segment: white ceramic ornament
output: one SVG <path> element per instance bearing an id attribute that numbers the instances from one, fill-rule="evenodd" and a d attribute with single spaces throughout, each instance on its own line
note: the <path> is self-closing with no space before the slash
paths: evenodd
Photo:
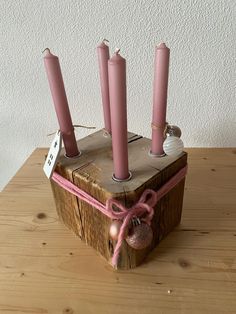
<path id="1" fill-rule="evenodd" d="M 175 136 L 167 136 L 167 137 L 163 144 L 163 149 L 164 151 L 167 156 L 176 156 L 180 155 L 183 151 L 184 147 L 184 145 L 181 139 Z"/>

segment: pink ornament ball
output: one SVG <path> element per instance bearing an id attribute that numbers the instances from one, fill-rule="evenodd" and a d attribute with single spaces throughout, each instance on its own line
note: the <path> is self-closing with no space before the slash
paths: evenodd
<path id="1" fill-rule="evenodd" d="M 109 232 L 110 237 L 114 240 L 117 240 L 118 238 L 118 237 L 122 223 L 123 222 L 119 220 L 115 220 L 111 223 L 110 227 Z"/>
<path id="2" fill-rule="evenodd" d="M 130 231 L 130 232 L 126 238 L 126 242 L 127 242 L 129 246 L 137 250 L 139 250 L 143 249 L 147 247 L 152 243 L 153 237 L 153 232 L 151 228 L 148 224 L 144 223 L 141 223 L 141 224 L 134 226 Z"/>

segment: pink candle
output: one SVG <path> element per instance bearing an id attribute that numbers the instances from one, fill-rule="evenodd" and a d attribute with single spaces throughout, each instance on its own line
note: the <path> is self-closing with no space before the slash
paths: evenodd
<path id="1" fill-rule="evenodd" d="M 103 109 L 104 120 L 105 130 L 109 133 L 111 133 L 111 127 L 110 106 L 109 92 L 108 75 L 108 69 L 109 51 L 109 47 L 105 44 L 105 40 L 103 40 L 103 42 L 97 47 L 97 51 L 99 67 L 100 80 L 101 90 Z"/>
<path id="2" fill-rule="evenodd" d="M 112 57 L 108 62 L 109 91 L 110 101 L 111 116 L 112 138 L 113 161 L 114 173 L 114 178 L 118 180 L 125 180 L 129 179 L 130 175 L 128 168 L 128 150 L 127 127 L 127 119 L 126 96 L 126 60 L 119 55 L 119 49 Z"/>
<path id="3" fill-rule="evenodd" d="M 74 128 L 72 122 L 65 90 L 61 71 L 58 57 L 50 53 L 50 49 L 45 49 L 44 63 L 46 70 L 51 92 L 61 132 L 65 148 L 66 154 L 69 157 L 74 157 L 80 154 L 79 152 L 74 132 Z"/>
<path id="4" fill-rule="evenodd" d="M 163 147 L 164 137 L 164 133 L 166 121 L 167 94 L 168 82 L 169 58 L 170 51 L 163 42 L 160 45 L 156 47 L 155 57 L 154 72 L 153 97 L 153 106 L 152 129 L 152 133 L 151 154 L 155 155 L 160 156 L 164 154 Z"/>

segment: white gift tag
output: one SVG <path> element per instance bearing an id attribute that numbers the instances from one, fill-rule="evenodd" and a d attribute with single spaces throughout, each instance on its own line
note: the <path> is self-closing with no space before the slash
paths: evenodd
<path id="1" fill-rule="evenodd" d="M 52 175 L 54 170 L 61 150 L 62 144 L 62 136 L 60 130 L 58 130 L 52 142 L 46 159 L 43 169 L 47 177 L 50 179 Z"/>

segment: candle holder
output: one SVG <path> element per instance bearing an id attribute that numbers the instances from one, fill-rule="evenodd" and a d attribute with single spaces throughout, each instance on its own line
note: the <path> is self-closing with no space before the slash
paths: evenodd
<path id="1" fill-rule="evenodd" d="M 133 268 L 141 264 L 149 253 L 156 247 L 161 240 L 179 224 L 181 217 L 185 181 L 184 177 L 168 191 L 168 193 L 155 203 L 151 204 L 148 196 L 146 202 L 142 196 L 148 191 L 161 191 L 162 187 L 168 185 L 177 173 L 187 166 L 187 155 L 184 151 L 178 156 L 165 156 L 161 158 L 150 158 L 149 153 L 151 140 L 135 134 L 128 132 L 129 168 L 133 175 L 132 179 L 119 182 L 110 175 L 113 171 L 112 148 L 111 138 L 104 138 L 102 129 L 78 141 L 78 145 L 83 153 L 79 158 L 66 158 L 62 149 L 55 169 L 56 173 L 93 198 L 93 202 L 88 202 L 81 198 L 74 195 L 51 178 L 51 185 L 59 218 L 75 235 L 97 251 L 100 255 L 117 269 L 128 269 Z M 143 247 L 138 241 L 134 247 L 130 246 L 128 237 L 123 239 L 115 265 L 111 262 L 117 247 L 117 239 L 110 237 L 110 227 L 114 222 L 114 218 L 108 216 L 99 210 L 93 203 L 99 202 L 104 208 L 110 198 L 117 202 L 127 209 L 127 214 L 137 206 L 137 211 L 147 207 L 153 214 L 149 222 L 143 222 L 143 215 L 137 217 L 141 220 L 142 230 L 147 229 L 153 233 L 151 242 L 147 242 L 147 246 Z M 119 215 L 119 208 L 114 207 L 114 214 Z M 139 238 L 140 234 L 135 234 L 136 242 Z"/>
<path id="2" fill-rule="evenodd" d="M 164 153 L 160 155 L 156 154 L 154 154 L 151 152 L 151 148 L 148 153 L 149 156 L 155 158 L 160 158 L 166 156 L 166 154 Z"/>
<path id="3" fill-rule="evenodd" d="M 114 181 L 119 182 L 126 182 L 130 180 L 131 180 L 132 176 L 131 170 L 130 172 L 129 170 L 129 174 L 128 178 L 124 179 L 119 179 L 115 177 L 114 173 L 113 172 L 112 178 Z"/>
<path id="4" fill-rule="evenodd" d="M 79 154 L 75 156 L 70 157 L 72 156 L 67 156 L 66 152 L 65 154 L 64 152 L 64 157 L 68 158 L 69 159 L 76 159 L 80 157 L 82 153 L 82 151 L 79 151 Z"/>

